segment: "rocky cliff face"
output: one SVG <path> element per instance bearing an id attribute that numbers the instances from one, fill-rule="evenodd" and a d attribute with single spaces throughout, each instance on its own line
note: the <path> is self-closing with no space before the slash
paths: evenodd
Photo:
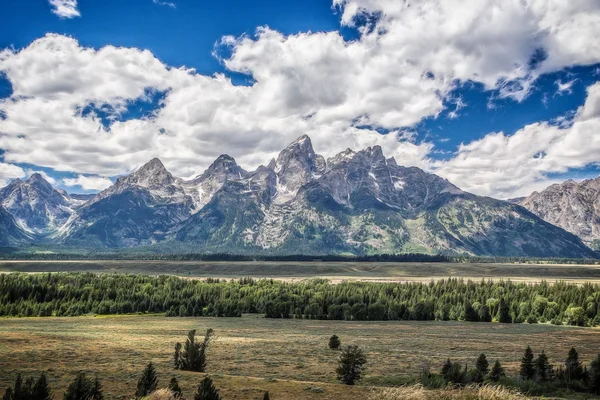
<path id="1" fill-rule="evenodd" d="M 600 178 L 577 182 L 569 180 L 561 184 L 555 184 L 540 192 L 535 192 L 526 198 L 521 200 L 520 204 L 546 221 L 578 236 L 586 243 L 598 245 L 600 241 Z"/>
<path id="2" fill-rule="evenodd" d="M 250 172 L 244 171 L 231 156 L 222 155 L 203 173 L 188 182 L 172 176 L 158 159 L 154 159 L 130 175 L 121 178 L 113 185 L 74 211 L 54 235 L 55 242 L 73 246 L 98 247 L 123 247 L 152 246 L 155 251 L 173 251 L 290 254 L 362 254 L 420 252 L 506 256 L 591 257 L 594 253 L 575 236 L 541 219 L 519 205 L 465 193 L 445 179 L 417 168 L 400 166 L 393 158 L 386 158 L 379 146 L 356 151 L 349 149 L 327 160 L 315 153 L 309 137 L 302 136 L 287 147 L 267 165 Z"/>
<path id="3" fill-rule="evenodd" d="M 32 237 L 19 226 L 13 216 L 0 206 L 0 246 L 4 247 L 7 246 L 16 246 L 29 243 L 33 241 Z"/>
<path id="4" fill-rule="evenodd" d="M 37 172 L 24 182 L 19 179 L 14 180 L 6 187 L 0 190 L 0 205 L 13 216 L 18 225 L 28 232 L 39 234 L 49 233 L 63 225 L 77 207 L 84 202 L 71 198 L 65 193 L 55 189 Z"/>
<path id="5" fill-rule="evenodd" d="M 301 138 L 283 151 L 278 160 L 291 158 L 290 153 L 299 160 L 294 160 L 295 168 L 280 168 L 273 162 L 266 167 L 260 167 L 256 173 L 261 179 L 253 178 L 253 173 L 240 180 L 228 182 L 201 211 L 182 223 L 175 237 L 176 243 L 192 243 L 216 251 L 292 253 L 347 253 L 360 254 L 414 252 L 436 252 L 515 256 L 556 256 L 560 254 L 575 257 L 592 256 L 591 251 L 574 236 L 542 220 L 517 205 L 465 193 L 446 180 L 413 167 L 409 168 L 398 166 L 394 158 L 386 159 L 378 146 L 357 152 L 347 150 L 328 160 L 324 166 L 319 162 L 307 162 L 317 159 L 307 141 L 302 151 L 296 151 Z M 282 184 L 281 172 L 285 171 L 285 182 L 298 182 L 296 186 Z"/>

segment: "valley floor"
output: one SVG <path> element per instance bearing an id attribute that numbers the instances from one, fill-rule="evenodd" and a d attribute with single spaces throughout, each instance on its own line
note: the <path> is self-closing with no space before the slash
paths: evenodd
<path id="1" fill-rule="evenodd" d="M 316 277 L 328 279 L 337 282 L 344 280 L 383 281 L 426 281 L 456 277 L 475 280 L 488 279 L 509 279 L 513 281 L 538 282 L 544 280 L 551 282 L 562 280 L 577 283 L 591 282 L 600 283 L 600 265 L 528 264 L 471 263 L 381 262 L 273 262 L 257 261 L 253 262 L 209 261 L 133 261 L 129 260 L 65 261 L 0 261 L 0 272 L 83 272 L 106 273 L 136 273 L 153 275 L 166 274 L 187 277 L 237 278 L 251 276 L 255 278 L 270 278 L 293 281 Z"/>
<path id="2" fill-rule="evenodd" d="M 447 358 L 471 365 L 482 351 L 492 363 L 497 357 L 511 375 L 517 373 L 524 346 L 531 345 L 535 353 L 545 350 L 554 365 L 562 364 L 570 347 L 576 347 L 583 362 L 588 363 L 600 350 L 600 331 L 596 329 L 545 325 L 445 322 L 360 322 L 265 319 L 250 315 L 239 318 L 171 318 L 155 315 L 149 316 L 77 317 L 73 318 L 0 318 L 0 388 L 4 389 L 21 372 L 26 376 L 47 372 L 57 400 L 62 398 L 62 392 L 78 371 L 84 371 L 101 379 L 106 399 L 132 397 L 141 371 L 150 360 L 157 366 L 160 386 L 166 386 L 173 375 L 177 377 L 186 397 L 190 399 L 203 374 L 172 370 L 172 358 L 175 342 L 184 342 L 188 330 L 197 329 L 201 334 L 209 327 L 215 329 L 216 339 L 208 351 L 208 373 L 212 376 L 224 399 L 260 399 L 266 389 L 274 399 L 367 399 L 382 386 L 402 383 L 403 377 L 416 376 L 427 362 L 436 373 Z M 360 386 L 349 387 L 335 383 L 335 370 L 338 352 L 327 349 L 328 338 L 333 334 L 340 336 L 343 345 L 356 344 L 365 350 L 368 360 L 366 376 Z"/>

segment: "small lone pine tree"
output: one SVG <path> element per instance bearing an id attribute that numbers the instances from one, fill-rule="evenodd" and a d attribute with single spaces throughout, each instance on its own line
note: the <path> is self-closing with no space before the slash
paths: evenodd
<path id="1" fill-rule="evenodd" d="M 477 372 L 476 377 L 476 381 L 479 382 L 483 382 L 484 378 L 488 375 L 489 371 L 489 364 L 486 358 L 485 354 L 481 353 L 478 358 L 476 362 L 476 370 Z"/>
<path id="2" fill-rule="evenodd" d="M 543 350 L 538 356 L 535 362 L 536 379 L 539 381 L 546 381 L 550 380 L 552 373 L 552 369 L 547 356 Z"/>
<path id="3" fill-rule="evenodd" d="M 362 373 L 364 370 L 364 366 L 367 362 L 366 357 L 361 349 L 357 345 L 347 346 L 340 356 L 339 364 L 336 370 L 339 380 L 346 385 L 353 385 L 362 378 Z"/>
<path id="4" fill-rule="evenodd" d="M 527 346 L 523 357 L 521 362 L 520 371 L 520 376 L 526 380 L 532 380 L 535 376 L 534 354 L 530 346 Z"/>
<path id="5" fill-rule="evenodd" d="M 575 348 L 571 348 L 568 354 L 567 361 L 566 359 L 565 366 L 566 367 L 565 371 L 567 382 L 581 380 L 583 376 L 583 368 L 579 360 L 577 351 Z"/>
<path id="6" fill-rule="evenodd" d="M 329 342 L 329 348 L 333 350 L 339 350 L 341 346 L 341 342 L 338 336 L 334 334 L 334 335 L 331 336 Z"/>
<path id="7" fill-rule="evenodd" d="M 173 394 L 176 398 L 181 398 L 182 394 L 181 389 L 176 378 L 177 377 L 172 377 L 169 384 L 168 388 Z"/>
<path id="8" fill-rule="evenodd" d="M 204 340 L 200 343 L 196 342 L 196 330 L 192 330 L 188 332 L 188 337 L 182 351 L 182 346 L 178 343 L 175 348 L 174 360 L 175 368 L 183 370 L 199 372 L 205 372 L 206 366 L 206 352 L 214 332 L 210 327 L 206 332 Z"/>
<path id="9" fill-rule="evenodd" d="M 263 396 L 263 400 L 270 400 L 269 393 L 270 392 L 266 391 Z"/>
<path id="10" fill-rule="evenodd" d="M 194 400 L 221 400 L 221 398 L 210 377 L 205 377 L 201 382 L 198 387 L 197 391 L 194 396 Z"/>
<path id="11" fill-rule="evenodd" d="M 499 361 L 500 360 L 496 360 L 491 370 L 489 375 L 489 379 L 492 381 L 497 382 L 502 378 L 505 376 L 505 372 Z"/>
<path id="12" fill-rule="evenodd" d="M 85 373 L 81 372 L 77 376 L 73 382 L 69 385 L 64 395 L 64 400 L 103 400 L 102 387 L 97 377 L 94 381 L 86 377 Z"/>
<path id="13" fill-rule="evenodd" d="M 143 371 L 142 375 L 138 381 L 136 393 L 135 394 L 136 398 L 146 397 L 157 389 L 158 380 L 157 379 L 156 370 L 151 361 Z"/>
<path id="14" fill-rule="evenodd" d="M 460 363 L 456 362 L 452 362 L 449 358 L 443 365 L 441 370 L 441 374 L 445 381 L 448 382 L 458 383 L 462 383 L 466 380 L 467 368 L 463 368 Z"/>

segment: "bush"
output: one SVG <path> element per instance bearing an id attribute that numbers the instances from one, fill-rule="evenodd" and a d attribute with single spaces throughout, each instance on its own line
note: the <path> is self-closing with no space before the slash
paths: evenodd
<path id="1" fill-rule="evenodd" d="M 332 335 L 329 341 L 329 348 L 333 350 L 339 350 L 341 346 L 341 342 L 338 336 L 334 334 L 335 335 Z"/>

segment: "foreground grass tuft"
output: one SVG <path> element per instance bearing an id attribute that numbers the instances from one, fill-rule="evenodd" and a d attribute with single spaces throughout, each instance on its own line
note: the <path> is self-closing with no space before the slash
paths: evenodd
<path id="1" fill-rule="evenodd" d="M 497 386 L 485 385 L 480 387 L 474 386 L 456 389 L 452 388 L 437 390 L 429 390 L 424 388 L 420 385 L 414 385 L 397 388 L 387 388 L 373 393 L 368 400 L 520 400 L 529 398 L 513 390 Z"/>

